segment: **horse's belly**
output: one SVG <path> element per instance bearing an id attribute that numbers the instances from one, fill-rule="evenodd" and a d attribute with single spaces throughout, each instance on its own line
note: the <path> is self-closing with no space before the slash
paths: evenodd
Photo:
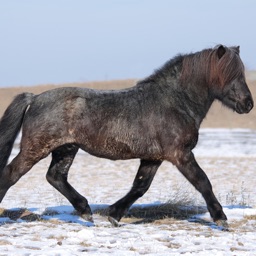
<path id="1" fill-rule="evenodd" d="M 120 143 L 116 144 L 110 143 L 97 143 L 97 141 L 93 142 L 95 143 L 90 143 L 90 145 L 86 144 L 82 145 L 80 145 L 80 148 L 85 151 L 92 155 L 99 157 L 104 158 L 115 160 L 122 160 L 126 159 L 137 158 L 138 153 L 134 152 L 128 145 Z"/>
<path id="2" fill-rule="evenodd" d="M 103 140 L 96 139 L 90 143 L 80 145 L 80 148 L 92 155 L 99 157 L 115 160 L 122 160 L 138 158 L 145 159 L 158 159 L 162 158 L 162 151 L 159 145 L 155 143 L 146 143 L 146 140 L 131 140 L 133 141 L 118 140 L 111 138 Z"/>

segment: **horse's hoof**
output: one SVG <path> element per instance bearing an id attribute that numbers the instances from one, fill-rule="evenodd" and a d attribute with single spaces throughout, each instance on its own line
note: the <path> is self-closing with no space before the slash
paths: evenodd
<path id="1" fill-rule="evenodd" d="M 119 227 L 120 226 L 117 220 L 110 216 L 108 216 L 108 219 L 110 223 L 111 223 L 113 227 Z"/>
<path id="2" fill-rule="evenodd" d="M 82 214 L 80 215 L 84 220 L 94 223 L 93 216 L 90 214 Z"/>
<path id="3" fill-rule="evenodd" d="M 221 228 L 222 231 L 229 231 L 229 226 L 227 221 L 225 220 L 218 220 L 214 222 L 216 223 L 216 225 Z"/>

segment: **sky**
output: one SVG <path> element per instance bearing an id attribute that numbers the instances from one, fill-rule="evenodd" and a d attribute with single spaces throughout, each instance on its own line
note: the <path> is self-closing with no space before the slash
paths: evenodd
<path id="1" fill-rule="evenodd" d="M 40 85 L 41 84 L 57 84 L 73 82 L 82 82 L 132 78 L 140 79 L 149 75 L 171 58 L 180 53 L 190 53 L 221 44 L 229 46 L 240 45 L 241 57 L 247 70 L 256 70 L 256 43 L 255 22 L 256 0 L 250 0 L 148 0 L 56 0 L 0 0 L 0 87 Z"/>

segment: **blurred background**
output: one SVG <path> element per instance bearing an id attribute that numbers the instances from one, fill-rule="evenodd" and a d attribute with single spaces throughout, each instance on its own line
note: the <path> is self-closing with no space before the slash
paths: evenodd
<path id="1" fill-rule="evenodd" d="M 179 53 L 188 53 L 197 51 L 220 44 L 224 44 L 228 46 L 241 45 L 241 56 L 247 70 L 256 70 L 256 46 L 255 19 L 256 1 L 252 0 L 206 0 L 113 0 L 96 0 L 92 1 L 82 0 L 71 1 L 67 0 L 9 0 L 0 2 L 0 87 L 41 85 L 42 84 L 57 84 L 78 82 L 101 81 L 132 78 L 140 79 L 151 74 L 154 70 Z"/>

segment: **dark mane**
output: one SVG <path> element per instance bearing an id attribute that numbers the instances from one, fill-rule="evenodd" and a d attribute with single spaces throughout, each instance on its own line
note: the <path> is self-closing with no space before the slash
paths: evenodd
<path id="1" fill-rule="evenodd" d="M 180 54 L 178 54 L 173 58 L 167 61 L 164 65 L 157 69 L 149 76 L 141 80 L 137 83 L 137 85 L 140 84 L 148 83 L 152 82 L 158 84 L 162 82 L 160 81 L 167 81 L 169 78 L 174 77 L 175 79 L 180 77 L 181 70 L 182 66 L 182 63 L 184 56 Z"/>
<path id="2" fill-rule="evenodd" d="M 139 84 L 142 83 L 153 82 L 157 84 L 164 80 L 168 83 L 168 79 L 173 78 L 180 80 L 180 84 L 185 86 L 186 84 L 191 83 L 191 81 L 195 79 L 208 86 L 218 86 L 222 87 L 230 82 L 235 78 L 241 75 L 244 71 L 244 67 L 242 62 L 239 56 L 239 47 L 229 47 L 223 46 L 223 55 L 220 56 L 218 50 L 220 46 L 216 46 L 216 47 L 203 50 L 202 51 L 190 54 L 180 54 L 176 56 L 168 61 L 160 68 L 156 70 L 153 74 L 146 78 L 140 81 Z"/>
<path id="3" fill-rule="evenodd" d="M 223 46 L 223 51 L 220 57 L 218 50 L 219 46 L 216 47 L 211 49 L 207 49 L 193 54 L 184 55 L 182 67 L 181 81 L 184 83 L 188 82 L 193 77 L 201 78 L 210 86 L 216 86 L 218 85 L 222 87 L 230 82 L 235 78 L 241 75 L 244 71 L 244 67 L 242 62 L 239 56 L 239 47 L 230 47 L 230 48 Z"/>

